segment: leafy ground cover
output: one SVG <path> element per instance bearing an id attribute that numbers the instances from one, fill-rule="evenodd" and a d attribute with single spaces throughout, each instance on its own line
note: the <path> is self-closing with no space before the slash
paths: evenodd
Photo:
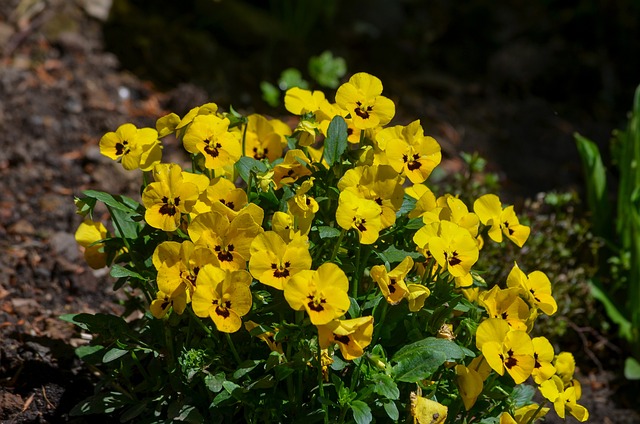
<path id="1" fill-rule="evenodd" d="M 103 49 L 100 22 L 89 16 L 86 10 L 71 2 L 52 1 L 43 9 L 16 11 L 20 1 L 7 1 L 0 4 L 0 100 L 0 318 L 0 421 L 11 423 L 44 422 L 74 422 L 67 414 L 72 406 L 92 391 L 94 371 L 82 366 L 74 357 L 73 348 L 86 342 L 85 336 L 57 317 L 68 312 L 115 312 L 114 296 L 108 276 L 88 270 L 72 236 L 81 218 L 74 213 L 73 196 L 85 189 L 100 189 L 135 195 L 138 182 L 99 154 L 97 143 L 101 136 L 124 122 L 134 122 L 140 126 L 151 126 L 165 109 L 183 113 L 191 106 L 211 100 L 203 90 L 193 85 L 183 85 L 172 91 L 158 92 L 153 86 L 121 70 L 117 58 Z M 440 84 L 438 97 L 424 96 L 407 81 L 395 81 L 385 90 L 398 93 L 407 116 L 424 115 L 444 149 L 443 177 L 464 170 L 465 163 L 448 152 L 477 149 L 490 159 L 489 169 L 499 173 L 511 195 L 549 189 L 560 168 L 564 185 L 580 186 L 578 162 L 567 165 L 568 147 L 563 145 L 561 152 L 533 152 L 530 146 L 497 144 L 493 142 L 535 131 L 542 142 L 570 136 L 577 129 L 597 140 L 616 124 L 602 121 L 595 129 L 590 115 L 570 121 L 546 112 L 551 108 L 542 98 L 520 94 L 512 98 L 459 81 Z M 583 404 L 591 411 L 591 422 L 631 423 L 640 421 L 634 396 L 637 387 L 617 377 L 624 348 L 614 337 L 615 331 L 604 332 L 598 306 L 589 302 L 583 285 L 568 286 L 560 301 L 568 314 L 566 320 L 549 323 L 548 328 L 566 349 L 575 352 L 583 381 Z M 579 283 L 590 271 L 587 265 L 590 257 L 575 257 L 573 246 L 582 245 L 588 253 L 589 237 L 579 220 L 562 208 L 540 202 L 529 206 L 532 227 L 545 236 L 539 243 L 558 237 L 543 259 L 558 267 L 552 271 L 559 282 Z M 519 166 L 517 180 L 498 159 L 515 152 L 530 158 L 532 166 Z M 436 83 L 425 77 L 416 84 L 431 87 Z"/>

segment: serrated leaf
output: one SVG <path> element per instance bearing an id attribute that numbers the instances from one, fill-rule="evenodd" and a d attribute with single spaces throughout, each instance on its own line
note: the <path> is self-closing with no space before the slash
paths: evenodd
<path id="1" fill-rule="evenodd" d="M 532 386 L 524 384 L 519 384 L 514 387 L 510 395 L 510 396 L 516 408 L 519 408 L 526 405 L 531 403 L 532 400 L 535 393 L 535 388 Z"/>
<path id="2" fill-rule="evenodd" d="M 443 364 L 448 361 L 454 361 L 465 357 L 465 352 L 455 342 L 445 339 L 440 339 L 429 337 L 401 348 L 393 357 L 391 361 L 397 363 L 392 369 L 396 381 L 408 382 L 413 383 L 423 379 L 427 379 Z"/>
<path id="3" fill-rule="evenodd" d="M 351 409 L 353 413 L 354 419 L 357 424 L 369 424 L 372 420 L 372 415 L 370 407 L 364 402 L 359 400 L 355 400 L 350 403 Z"/>
<path id="4" fill-rule="evenodd" d="M 337 115 L 332 119 L 327 131 L 327 136 L 324 143 L 324 150 L 323 155 L 329 166 L 330 166 L 339 161 L 341 156 L 345 151 L 347 147 L 348 128 L 346 122 L 342 116 Z"/>

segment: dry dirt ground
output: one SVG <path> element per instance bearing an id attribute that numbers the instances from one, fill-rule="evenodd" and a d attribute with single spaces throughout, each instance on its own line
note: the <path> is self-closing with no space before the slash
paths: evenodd
<path id="1" fill-rule="evenodd" d="M 72 406 L 91 393 L 95 376 L 75 358 L 73 349 L 84 342 L 76 329 L 57 318 L 62 314 L 85 312 L 116 312 L 115 297 L 104 271 L 93 272 L 85 264 L 73 236 L 81 218 L 75 214 L 73 197 L 86 189 L 103 189 L 115 193 L 135 193 L 137 185 L 136 175 L 127 173 L 99 154 L 97 146 L 100 136 L 125 122 L 133 122 L 140 126 L 151 126 L 168 109 L 183 114 L 187 107 L 204 103 L 208 96 L 196 86 L 182 86 L 179 91 L 159 93 L 150 85 L 120 70 L 116 57 L 102 49 L 100 21 L 91 17 L 73 2 L 54 1 L 44 10 L 16 10 L 19 0 L 3 0 L 0 4 L 0 208 L 0 423 L 42 423 L 85 422 L 67 415 Z M 617 387 L 611 374 L 601 373 L 584 376 L 584 404 L 588 406 L 594 423 L 640 423 L 638 412 L 614 403 Z M 405 105 L 433 115 L 445 147 L 457 148 L 468 133 L 463 134 L 443 118 L 456 103 L 418 104 L 419 99 L 408 99 Z M 91 417 L 90 422 L 107 421 L 101 417 Z"/>

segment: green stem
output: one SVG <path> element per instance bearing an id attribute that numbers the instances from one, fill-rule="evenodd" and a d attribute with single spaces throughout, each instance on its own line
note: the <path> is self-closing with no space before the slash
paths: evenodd
<path id="1" fill-rule="evenodd" d="M 547 402 L 546 398 L 543 402 L 541 402 L 537 409 L 527 422 L 526 424 L 531 424 L 535 421 L 538 414 L 546 404 Z"/>
<path id="2" fill-rule="evenodd" d="M 343 229 L 342 229 L 337 241 L 334 247 L 331 258 L 330 258 L 329 262 L 334 262 L 335 258 L 336 258 L 341 244 L 345 234 L 347 230 Z"/>
<path id="3" fill-rule="evenodd" d="M 321 398 L 322 408 L 324 412 L 324 423 L 327 424 L 329 423 L 328 407 L 325 401 L 324 386 L 324 378 L 322 370 L 322 350 L 319 345 L 319 339 L 318 342 L 318 382 L 319 394 Z"/>
<path id="4" fill-rule="evenodd" d="M 381 302 L 383 302 L 382 309 L 381 317 L 379 322 L 374 324 L 374 333 L 373 333 L 371 345 L 374 346 L 379 338 L 379 334 L 386 318 L 386 317 L 388 310 L 388 303 L 386 299 L 382 299 Z"/>
<path id="5" fill-rule="evenodd" d="M 225 337 L 229 345 L 233 355 L 237 363 L 240 364 L 242 363 L 240 356 L 239 356 L 232 339 L 231 338 L 229 333 L 225 333 Z"/>

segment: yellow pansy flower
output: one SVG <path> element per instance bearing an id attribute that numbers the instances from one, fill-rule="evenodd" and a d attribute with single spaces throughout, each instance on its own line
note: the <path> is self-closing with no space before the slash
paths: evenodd
<path id="1" fill-rule="evenodd" d="M 171 307 L 177 314 L 181 315 L 185 310 L 187 303 L 187 295 L 186 291 L 180 291 L 168 293 L 161 290 L 157 292 L 156 298 L 150 303 L 150 311 L 155 318 L 160 319 L 164 317 Z"/>
<path id="2" fill-rule="evenodd" d="M 239 159 L 242 155 L 239 133 L 235 131 L 229 131 L 229 120 L 212 114 L 196 116 L 191 124 L 187 129 L 183 138 L 183 144 L 186 150 L 191 153 L 202 153 L 205 159 L 205 168 L 215 170 L 221 170 L 226 167 L 233 166 Z"/>
<path id="3" fill-rule="evenodd" d="M 297 225 L 301 230 L 302 232 L 307 233 L 311 226 L 311 224 L 316 212 L 319 210 L 319 206 L 316 200 L 311 196 L 307 194 L 313 186 L 313 176 L 301 184 L 296 191 L 294 196 L 290 199 L 287 202 L 289 213 L 294 216 Z"/>
<path id="4" fill-rule="evenodd" d="M 107 256 L 104 250 L 104 243 L 96 243 L 99 241 L 107 238 L 109 234 L 105 226 L 100 221 L 93 221 L 89 219 L 85 219 L 79 226 L 76 231 L 74 236 L 77 243 L 84 248 L 84 259 L 91 268 L 98 269 L 105 267 L 106 265 Z"/>
<path id="5" fill-rule="evenodd" d="M 122 166 L 127 170 L 140 169 L 147 171 L 151 169 L 161 161 L 162 151 L 162 147 L 158 139 L 158 134 L 156 130 L 151 128 L 143 128 L 139 129 L 130 123 L 122 124 L 115 132 L 109 132 L 104 135 L 99 142 L 100 152 L 111 159 L 116 160 L 121 160 Z"/>
<path id="6" fill-rule="evenodd" d="M 150 226 L 170 232 L 175 230 L 179 227 L 181 219 L 181 215 L 189 213 L 196 202 L 198 197 L 198 189 L 196 185 L 192 183 L 184 181 L 181 168 L 176 164 L 160 164 L 155 167 L 153 171 L 155 182 L 149 184 L 144 190 L 142 194 L 142 201 L 146 209 L 145 216 L 145 220 Z"/>
<path id="7" fill-rule="evenodd" d="M 397 126 L 383 129 L 376 134 L 376 140 L 380 148 L 384 151 L 389 162 L 396 172 L 401 173 L 407 177 L 412 183 L 417 184 L 424 182 L 442 159 L 440 146 L 433 137 L 425 136 L 420 121 L 417 120 L 406 126 Z"/>
<path id="8" fill-rule="evenodd" d="M 261 222 L 256 222 L 249 209 L 245 207 L 231 223 L 227 216 L 214 211 L 198 215 L 190 224 L 188 228 L 188 234 L 196 244 L 205 246 L 215 254 L 222 269 L 237 270 L 246 268 L 246 263 L 250 258 L 250 247 L 253 240 L 262 231 Z"/>
<path id="9" fill-rule="evenodd" d="M 198 116 L 203 115 L 214 115 L 218 112 L 218 107 L 216 103 L 208 103 L 192 108 L 179 122 L 176 126 L 176 130 L 182 129 L 192 123 L 194 119 Z"/>
<path id="10" fill-rule="evenodd" d="M 406 257 L 401 263 L 388 273 L 384 265 L 378 265 L 371 267 L 370 274 L 372 278 L 377 284 L 388 303 L 395 305 L 399 303 L 408 293 L 408 289 L 404 280 L 413 267 L 414 263 L 412 257 Z"/>
<path id="11" fill-rule="evenodd" d="M 465 408 L 468 412 L 475 403 L 478 397 L 482 393 L 483 387 L 483 379 L 479 373 L 473 368 L 469 368 L 462 364 L 455 365 L 456 381 L 461 398 L 462 397 Z"/>
<path id="12" fill-rule="evenodd" d="M 281 343 L 274 341 L 275 331 L 265 331 L 258 333 L 253 333 L 254 336 L 257 337 L 266 343 L 271 351 L 280 353 L 282 355 L 284 354 Z M 245 329 L 251 333 L 256 328 L 261 327 L 253 321 L 249 320 L 244 325 Z"/>
<path id="13" fill-rule="evenodd" d="M 218 177 L 211 180 L 207 187 L 201 193 L 198 201 L 194 207 L 194 213 L 195 215 L 211 211 L 216 211 L 228 217 L 231 222 L 237 215 L 248 203 L 247 195 L 245 190 L 236 187 L 234 183 L 228 179 L 223 177 Z"/>
<path id="14" fill-rule="evenodd" d="M 438 236 L 430 239 L 428 243 L 430 253 L 434 257 L 438 264 L 448 271 L 453 277 L 462 277 L 468 274 L 471 268 L 479 258 L 479 252 L 475 239 L 471 236 L 467 230 L 454 223 L 447 221 L 441 221 Z"/>
<path id="15" fill-rule="evenodd" d="M 407 286 L 408 292 L 407 297 L 409 310 L 412 312 L 416 312 L 422 309 L 426 300 L 430 294 L 429 288 L 420 284 L 408 284 Z"/>
<path id="16" fill-rule="evenodd" d="M 577 403 L 579 398 L 576 387 L 572 386 L 565 388 L 561 378 L 555 375 L 549 379 L 541 383 L 539 387 L 540 392 L 543 396 L 554 404 L 554 409 L 560 418 L 565 418 L 567 412 L 581 422 L 587 421 L 589 417 L 589 412 L 585 407 Z"/>
<path id="17" fill-rule="evenodd" d="M 284 160 L 273 168 L 273 182 L 275 183 L 276 189 L 280 189 L 284 185 L 291 185 L 300 178 L 304 176 L 311 175 L 311 171 L 308 167 L 311 163 L 302 150 L 292 149 L 285 154 Z"/>
<path id="18" fill-rule="evenodd" d="M 334 263 L 323 263 L 316 271 L 308 270 L 301 271 L 292 277 L 284 287 L 284 296 L 293 310 L 306 310 L 313 325 L 323 325 L 343 315 L 350 308 L 350 301 L 347 293 L 349 284 L 346 274 Z"/>
<path id="19" fill-rule="evenodd" d="M 263 116 L 258 114 L 252 114 L 247 117 L 248 121 L 245 136 L 245 148 L 244 155 L 258 160 L 267 159 L 272 162 L 282 156 L 282 151 L 281 136 L 274 129 L 269 120 Z"/>
<path id="20" fill-rule="evenodd" d="M 507 285 L 510 287 L 516 287 L 521 289 L 524 296 L 531 306 L 538 308 L 548 315 L 553 315 L 557 310 L 557 304 L 551 293 L 551 284 L 547 276 L 542 271 L 534 271 L 526 275 L 515 263 L 507 278 Z"/>
<path id="21" fill-rule="evenodd" d="M 362 72 L 353 75 L 347 83 L 343 84 L 337 89 L 335 99 L 336 103 L 342 108 L 348 111 L 355 127 L 361 129 L 367 129 L 385 125 L 390 122 L 395 114 L 395 105 L 391 100 L 381 95 L 383 88 L 381 81 L 376 77 L 366 73 Z"/>
<path id="22" fill-rule="evenodd" d="M 515 330 L 527 331 L 527 321 L 530 315 L 530 312 L 526 302 L 519 297 L 520 290 L 516 288 L 505 289 L 501 289 L 496 285 L 490 290 L 482 292 L 478 295 L 479 304 L 485 308 L 490 318 L 500 318 L 505 320 Z"/>
<path id="23" fill-rule="evenodd" d="M 371 343 L 373 331 L 373 316 L 366 316 L 357 318 L 344 320 L 334 320 L 324 325 L 318 325 L 318 340 L 321 349 L 327 349 L 331 344 L 337 343 L 345 360 L 352 360 L 362 356 L 366 347 Z"/>
<path id="24" fill-rule="evenodd" d="M 520 224 L 518 218 L 515 213 L 513 206 L 509 206 L 504 209 L 498 196 L 491 194 L 486 194 L 477 199 L 474 203 L 473 208 L 483 225 L 490 226 L 488 234 L 491 239 L 498 243 L 502 242 L 503 235 L 520 247 L 523 246 L 530 234 L 530 227 Z"/>
<path id="25" fill-rule="evenodd" d="M 210 317 L 219 331 L 229 333 L 235 332 L 241 328 L 242 322 L 241 317 L 245 315 L 251 310 L 252 300 L 250 285 L 252 280 L 250 274 L 245 270 L 227 271 L 212 265 L 206 265 L 198 274 L 196 286 L 192 301 L 192 307 L 195 314 L 201 318 Z"/>
<path id="26" fill-rule="evenodd" d="M 324 103 L 329 103 L 326 99 L 325 94 L 321 91 L 316 90 L 312 91 L 296 87 L 292 87 L 286 91 L 284 98 L 285 109 L 295 115 L 303 115 L 309 113 L 314 113 L 319 110 Z"/>
<path id="27" fill-rule="evenodd" d="M 403 178 L 388 165 L 378 165 L 368 166 L 358 166 L 347 171 L 338 183 L 338 188 L 342 191 L 349 187 L 357 189 L 362 197 L 375 201 L 381 208 L 381 221 L 384 229 L 389 227 L 395 223 L 396 217 L 396 213 L 401 207 L 403 202 L 404 190 L 402 186 Z"/>
<path id="28" fill-rule="evenodd" d="M 526 332 L 518 330 L 512 330 L 507 322 L 499 318 L 489 318 L 480 323 L 477 329 L 476 336 L 476 346 L 482 351 L 483 355 L 493 370 L 500 375 L 504 374 L 505 368 L 516 384 L 521 384 L 530 376 L 534 368 L 535 362 L 533 355 L 534 351 L 532 341 Z"/>
<path id="29" fill-rule="evenodd" d="M 532 374 L 535 382 L 539 384 L 548 379 L 557 372 L 552 363 L 555 355 L 553 347 L 549 341 L 549 340 L 544 337 L 536 337 L 532 339 L 534 349 L 534 356 L 535 362 Z"/>
<path id="30" fill-rule="evenodd" d="M 561 352 L 554 358 L 554 365 L 556 370 L 556 374 L 560 377 L 564 384 L 566 385 L 570 384 L 573 380 L 574 375 L 576 366 L 574 357 L 571 352 Z"/>
<path id="31" fill-rule="evenodd" d="M 311 270 L 312 259 L 308 249 L 308 244 L 306 237 L 296 236 L 291 242 L 287 243 L 274 231 L 267 231 L 257 235 L 250 245 L 251 257 L 249 263 L 249 269 L 251 273 L 256 279 L 262 283 L 273 287 L 277 289 L 282 290 L 291 277 L 304 270 Z"/>
<path id="32" fill-rule="evenodd" d="M 366 199 L 360 196 L 356 188 L 350 187 L 340 192 L 338 207 L 336 213 L 336 220 L 339 226 L 345 230 L 354 229 L 358 232 L 360 244 L 373 244 L 378 238 L 379 232 L 382 228 L 381 214 L 382 212 L 381 207 L 373 200 Z"/>

